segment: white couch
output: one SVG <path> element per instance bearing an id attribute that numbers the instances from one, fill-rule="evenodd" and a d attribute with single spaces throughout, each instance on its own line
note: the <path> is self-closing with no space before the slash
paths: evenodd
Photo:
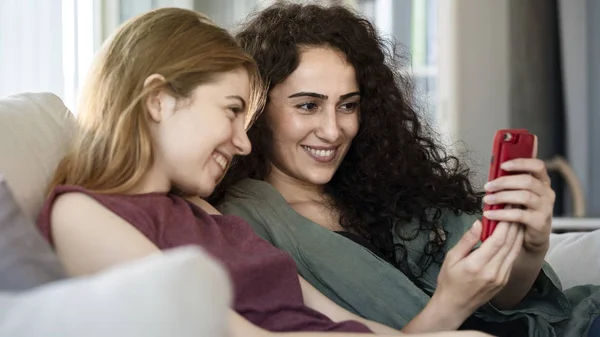
<path id="1" fill-rule="evenodd" d="M 0 292 L 0 336 L 39 337 L 196 337 L 228 337 L 227 324 L 228 314 L 232 298 L 232 293 L 228 278 L 223 268 L 198 249 L 190 247 L 175 250 L 116 267 L 91 277 L 83 277 L 54 282 L 20 293 Z"/>

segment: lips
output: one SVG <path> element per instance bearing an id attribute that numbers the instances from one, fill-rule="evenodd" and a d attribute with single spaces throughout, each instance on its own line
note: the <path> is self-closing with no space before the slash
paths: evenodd
<path id="1" fill-rule="evenodd" d="M 320 147 L 312 147 L 303 145 L 302 147 L 306 152 L 309 156 L 318 162 L 323 163 L 330 163 L 336 158 L 339 147 L 330 147 L 326 148 Z"/>

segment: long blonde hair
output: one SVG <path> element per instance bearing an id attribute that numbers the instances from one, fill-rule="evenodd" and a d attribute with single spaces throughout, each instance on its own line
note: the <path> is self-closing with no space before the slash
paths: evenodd
<path id="1" fill-rule="evenodd" d="M 122 193 L 135 186 L 153 163 L 153 152 L 148 116 L 144 102 L 148 94 L 162 85 L 177 97 L 186 98 L 199 85 L 210 81 L 215 74 L 245 68 L 248 72 L 252 82 L 252 94 L 248 120 L 253 119 L 253 113 L 259 109 L 262 93 L 258 71 L 252 58 L 241 49 L 227 31 L 217 26 L 200 12 L 176 8 L 161 8 L 129 20 L 103 45 L 93 64 L 80 98 L 78 110 L 79 130 L 68 153 L 58 166 L 50 189 L 60 184 L 77 185 L 100 193 Z M 155 73 L 163 75 L 166 83 L 144 87 L 145 78 Z"/>

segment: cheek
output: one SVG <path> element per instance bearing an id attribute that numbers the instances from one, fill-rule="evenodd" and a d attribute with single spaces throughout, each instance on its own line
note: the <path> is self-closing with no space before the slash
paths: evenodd
<path id="1" fill-rule="evenodd" d="M 207 114 L 201 114 L 191 118 L 183 119 L 179 123 L 178 127 L 171 130 L 169 142 L 170 147 L 166 150 L 177 156 L 179 161 L 184 162 L 194 163 L 194 165 L 207 159 L 218 146 L 227 140 L 232 138 L 233 133 L 230 124 L 226 118 L 225 122 L 219 118 L 205 118 L 211 116 Z"/>
<path id="2" fill-rule="evenodd" d="M 234 123 L 239 123 L 243 128 L 243 118 L 239 118 L 233 121 L 226 114 L 223 110 L 217 107 L 211 108 L 206 107 L 203 109 L 198 109 L 199 112 L 194 115 L 192 120 L 189 123 L 193 130 L 190 136 L 195 138 L 195 142 L 200 142 L 204 144 L 210 144 L 211 146 L 218 145 L 232 140 L 234 135 Z"/>
<path id="3" fill-rule="evenodd" d="M 356 114 L 349 116 L 341 121 L 342 125 L 342 128 L 347 139 L 350 141 L 357 135 L 359 128 L 359 118 L 357 114 Z"/>
<path id="4" fill-rule="evenodd" d="M 189 143 L 190 126 L 177 120 L 173 119 L 161 125 L 161 129 L 157 136 L 157 147 L 166 159 L 173 160 L 179 158 L 187 147 L 185 146 L 188 141 Z"/>
<path id="5" fill-rule="evenodd" d="M 287 123 L 274 123 L 270 125 L 272 132 L 272 139 L 273 161 L 279 165 L 287 166 L 291 162 L 292 162 L 296 152 L 296 148 L 298 144 L 302 139 L 302 133 L 297 124 L 290 121 Z"/>
<path id="6" fill-rule="evenodd" d="M 287 111 L 284 109 L 277 111 L 277 114 L 270 115 L 268 121 L 269 127 L 273 134 L 274 142 L 276 147 L 289 146 L 302 140 L 308 134 L 307 130 L 309 127 L 306 120 L 291 111 Z"/>

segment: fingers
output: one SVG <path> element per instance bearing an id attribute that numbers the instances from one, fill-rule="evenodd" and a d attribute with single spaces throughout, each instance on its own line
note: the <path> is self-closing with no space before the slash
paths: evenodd
<path id="1" fill-rule="evenodd" d="M 467 272 L 475 274 L 480 272 L 489 262 L 505 245 L 509 227 L 507 222 L 499 222 L 491 236 L 484 242 L 481 245 L 476 251 L 474 251 L 463 260 Z"/>
<path id="2" fill-rule="evenodd" d="M 533 158 L 520 158 L 508 161 L 501 164 L 501 169 L 511 172 L 525 172 L 530 174 L 534 177 L 539 180 L 543 183 L 549 185 L 550 183 L 550 178 L 544 163 L 542 160 Z"/>
<path id="3" fill-rule="evenodd" d="M 484 201 L 488 204 L 507 204 L 524 206 L 525 209 L 513 209 L 507 210 L 503 209 L 486 211 L 483 215 L 491 220 L 513 222 L 518 222 L 529 225 L 548 223 L 548 218 L 551 217 L 556 196 L 554 192 L 549 185 L 545 185 L 538 179 L 530 175 L 523 175 L 505 176 L 497 179 L 485 185 L 487 192 L 495 192 L 484 197 Z"/>
<path id="4" fill-rule="evenodd" d="M 547 210 L 534 210 L 515 208 L 511 208 L 507 209 L 502 209 L 485 211 L 483 215 L 490 220 L 512 222 L 523 224 L 534 230 L 543 230 L 547 225 L 547 223 L 552 215 L 551 209 Z"/>
<path id="5" fill-rule="evenodd" d="M 517 228 L 517 232 L 514 240 L 511 245 L 509 253 L 504 260 L 501 266 L 500 265 L 499 273 L 505 277 L 505 281 L 507 282 L 510 276 L 514 263 L 520 254 L 523 246 L 524 237 L 525 233 L 525 229 L 522 225 L 514 224 L 515 228 Z"/>
<path id="6" fill-rule="evenodd" d="M 486 274 L 494 274 L 489 277 L 495 277 L 495 275 L 499 275 L 500 268 L 503 264 L 510 252 L 517 237 L 519 230 L 521 226 L 515 223 L 508 223 L 504 222 L 504 223 L 508 229 L 505 240 L 503 246 L 499 250 L 490 260 L 486 267 L 487 271 Z"/>
<path id="7" fill-rule="evenodd" d="M 521 251 L 523 245 L 524 233 L 524 229 L 522 225 L 515 223 L 500 222 L 491 237 L 482 244 L 480 248 L 472 253 L 463 260 L 465 272 L 472 275 L 476 275 L 490 285 L 497 287 L 503 286 L 507 283 L 514 264 Z"/>
<path id="8" fill-rule="evenodd" d="M 547 185 L 532 175 L 528 174 L 520 174 L 516 175 L 503 176 L 485 184 L 484 187 L 486 191 L 492 193 L 505 190 L 528 190 L 539 196 L 544 196 L 549 195 L 551 190 L 548 185 Z"/>
<path id="9" fill-rule="evenodd" d="M 543 199 L 538 195 L 527 190 L 508 190 L 486 195 L 483 199 L 484 203 L 491 205 L 500 204 L 519 205 L 524 206 L 529 209 L 538 209 L 543 207 Z"/>
<path id="10" fill-rule="evenodd" d="M 451 266 L 461 260 L 470 253 L 478 242 L 481 234 L 482 228 L 482 223 L 478 220 L 474 222 L 474 223 L 470 230 L 468 230 L 453 248 L 449 250 L 446 256 L 445 262 L 450 263 Z"/>

